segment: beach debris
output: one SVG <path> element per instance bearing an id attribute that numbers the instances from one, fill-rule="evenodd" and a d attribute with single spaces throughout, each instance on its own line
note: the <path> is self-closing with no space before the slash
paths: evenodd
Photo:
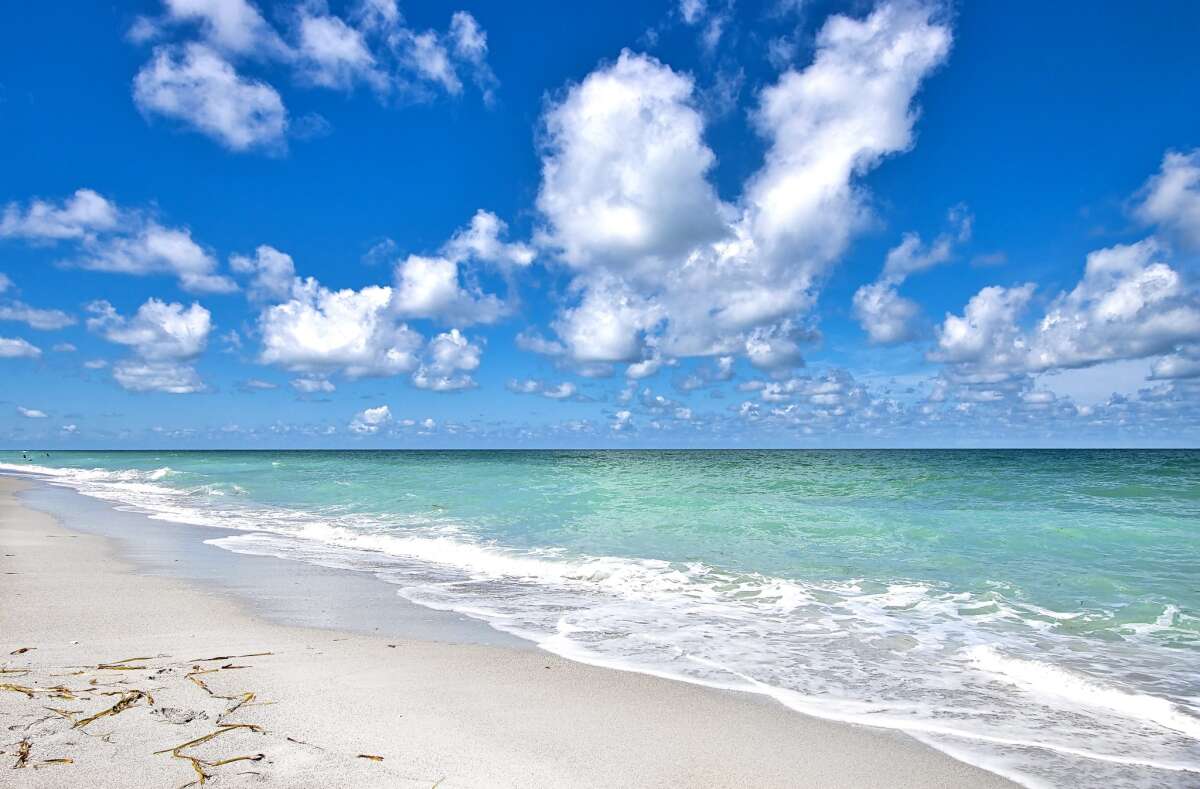
<path id="1" fill-rule="evenodd" d="M 248 691 L 239 694 L 229 695 L 219 694 L 213 691 L 198 675 L 213 673 L 223 670 L 223 667 L 208 669 L 199 669 L 199 667 L 194 667 L 193 671 L 185 675 L 185 677 L 213 697 L 236 702 L 233 706 L 226 710 L 218 719 L 219 721 L 226 716 L 231 714 L 256 698 L 256 694 Z"/>
<path id="2" fill-rule="evenodd" d="M 46 759 L 34 765 L 34 769 L 42 769 L 49 766 L 73 764 L 74 760 L 68 757 L 59 757 L 57 758 Z"/>
<path id="3" fill-rule="evenodd" d="M 384 760 L 384 757 L 382 756 L 370 754 L 358 754 L 356 758 L 366 759 L 372 761 L 380 762 Z"/>
<path id="4" fill-rule="evenodd" d="M 32 744 L 30 740 L 26 738 L 21 740 L 18 746 L 16 762 L 13 766 L 14 769 L 24 768 L 28 762 L 32 748 Z"/>
<path id="5" fill-rule="evenodd" d="M 210 662 L 228 660 L 241 658 L 267 656 L 273 655 L 273 652 L 261 652 L 257 653 L 253 653 L 237 655 L 226 655 L 207 658 L 199 658 L 193 659 L 188 662 Z"/>
<path id="6" fill-rule="evenodd" d="M 231 731 L 242 729 L 258 733 L 263 733 L 264 729 L 254 724 L 237 723 L 235 724 L 219 724 L 217 730 L 208 734 L 171 748 L 155 752 L 155 755 L 169 753 L 175 758 L 188 761 L 197 775 L 199 784 L 203 785 L 212 775 L 205 772 L 204 767 L 214 768 L 242 761 L 260 761 L 266 757 L 261 753 L 250 755 L 233 757 L 214 761 L 207 761 L 195 756 L 183 753 L 183 749 L 201 745 Z"/>
<path id="7" fill-rule="evenodd" d="M 226 654 L 184 662 L 166 655 L 133 657 L 87 665 L 55 665 L 0 668 L 0 690 L 22 695 L 29 702 L 5 695 L 26 708 L 11 728 L 22 741 L 0 750 L 12 767 L 40 769 L 77 764 L 92 751 L 88 743 L 118 743 L 127 737 L 128 726 L 138 726 L 138 709 L 152 721 L 188 727 L 186 737 L 213 726 L 212 731 L 155 754 L 165 754 L 186 763 L 193 779 L 188 786 L 205 785 L 238 775 L 269 777 L 270 769 L 241 770 L 237 767 L 221 770 L 227 765 L 251 762 L 272 765 L 271 749 L 304 747 L 323 752 L 327 749 L 280 733 L 270 734 L 259 724 L 229 719 L 248 706 L 274 703 L 259 700 L 254 690 L 227 692 L 220 681 L 214 682 L 213 675 L 250 668 L 242 659 L 270 656 L 272 651 L 246 654 Z M 224 736 L 235 731 L 267 738 L 259 748 L 241 747 L 242 737 L 224 741 Z M 89 736 L 66 741 L 41 739 L 74 731 Z M 384 761 L 382 756 L 365 753 L 356 756 L 371 761 Z M 103 719 L 111 722 L 110 728 L 92 726 Z M 72 705 L 56 705 L 56 699 L 71 700 Z M 354 753 L 345 753 L 341 758 L 356 758 Z M 155 695 L 169 704 L 158 705 Z M 81 748 L 73 754 L 68 748 Z"/>
<path id="8" fill-rule="evenodd" d="M 75 700 L 78 698 L 73 691 L 66 687 L 61 685 L 58 685 L 44 689 L 51 697 L 66 700 Z"/>
<path id="9" fill-rule="evenodd" d="M 50 707 L 43 707 L 47 710 L 74 723 L 76 715 L 82 714 L 83 710 L 66 710 Z"/>
<path id="10" fill-rule="evenodd" d="M 144 666 L 127 665 L 132 663 L 146 661 L 154 658 L 149 657 L 134 657 L 108 663 L 101 663 L 95 667 L 99 670 L 114 670 L 118 671 L 141 670 L 145 668 Z"/>
<path id="11" fill-rule="evenodd" d="M 313 748 L 320 751 L 325 751 L 326 749 L 316 745 L 294 738 L 290 736 L 286 736 L 285 739 L 290 742 L 308 747 Z"/>
<path id="12" fill-rule="evenodd" d="M 141 699 L 146 699 L 152 706 L 154 703 L 153 698 L 142 690 L 133 690 L 123 693 L 107 692 L 102 695 L 119 695 L 123 697 L 109 708 L 76 722 L 72 728 L 82 728 L 99 719 L 104 717 L 116 715 L 132 706 Z"/>
<path id="13" fill-rule="evenodd" d="M 24 694 L 30 699 L 34 698 L 35 689 L 19 685 L 6 683 L 0 683 L 0 690 L 5 690 Z"/>
<path id="14" fill-rule="evenodd" d="M 18 655 L 23 654 L 37 648 L 33 647 L 21 647 L 9 653 L 11 655 Z"/>

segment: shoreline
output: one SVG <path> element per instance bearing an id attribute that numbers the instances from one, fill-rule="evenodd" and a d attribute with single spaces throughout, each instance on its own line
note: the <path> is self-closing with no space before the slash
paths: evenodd
<path id="1" fill-rule="evenodd" d="M 113 544 L 114 553 L 140 573 L 188 582 L 237 600 L 253 615 L 263 617 L 276 624 L 305 626 L 371 635 L 439 642 L 495 645 L 536 650 L 535 644 L 497 630 L 481 621 L 456 613 L 436 610 L 410 602 L 397 594 L 396 586 L 381 581 L 369 572 L 266 555 L 232 551 L 208 542 L 232 536 L 228 529 L 156 519 L 133 509 L 119 509 L 115 502 L 88 496 L 70 488 L 26 479 L 31 484 L 16 497 L 23 505 L 50 516 L 68 530 L 104 538 Z"/>
<path id="2" fill-rule="evenodd" d="M 902 733 L 828 721 L 799 714 L 765 697 L 573 662 L 529 646 L 473 641 L 466 627 L 449 642 L 325 627 L 337 614 L 301 625 L 276 622 L 286 604 L 271 613 L 219 585 L 136 567 L 112 538 L 72 530 L 14 496 L 35 485 L 0 475 L 0 538 L 5 599 L 15 601 L 0 614 L 5 669 L 31 672 L 3 681 L 43 689 L 63 680 L 50 676 L 84 670 L 117 693 L 130 694 L 139 680 L 155 698 L 86 725 L 84 734 L 56 714 L 42 721 L 43 693 L 33 701 L 17 692 L 0 693 L 0 716 L 28 723 L 29 767 L 0 773 L 0 786 L 179 785 L 196 777 L 187 761 L 154 752 L 212 732 L 217 721 L 254 725 L 196 746 L 208 763 L 262 753 L 264 758 L 207 768 L 224 786 L 273 781 L 279 785 L 382 786 L 612 786 L 616 785 L 769 786 L 1014 786 L 1004 778 L 949 757 Z M 206 676 L 216 698 L 187 678 L 194 655 L 250 655 Z M 405 603 L 386 585 L 357 572 L 330 570 L 328 589 L 343 586 L 351 574 L 382 590 L 399 611 Z M 287 560 L 240 556 L 237 561 L 263 568 L 283 563 L 308 580 L 320 574 Z M 101 670 L 94 667 L 133 656 L 155 656 L 132 670 Z M 87 701 L 62 700 L 90 714 L 113 703 L 92 694 Z M 0 759 L 15 759 L 21 738 L 6 730 Z M 166 722 L 161 709 L 204 713 L 185 723 Z M 254 700 L 222 718 L 225 709 L 242 693 L 254 692 Z M 307 587 L 290 584 L 291 602 L 315 599 Z M 227 557 L 235 555 L 184 536 L 186 541 Z M 38 761 L 73 757 L 72 764 Z M 449 621 L 435 615 L 435 629 Z"/>

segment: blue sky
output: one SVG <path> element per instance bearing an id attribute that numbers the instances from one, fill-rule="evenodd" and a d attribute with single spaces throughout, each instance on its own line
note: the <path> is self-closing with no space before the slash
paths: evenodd
<path id="1" fill-rule="evenodd" d="M 628 5 L 167 0 L 160 2 L 25 8 L 0 24 L 0 273 L 0 443 L 27 447 L 1196 445 L 1200 398 L 1200 102 L 1195 101 L 1200 11 L 1194 4 L 981 4 L 680 1 Z"/>

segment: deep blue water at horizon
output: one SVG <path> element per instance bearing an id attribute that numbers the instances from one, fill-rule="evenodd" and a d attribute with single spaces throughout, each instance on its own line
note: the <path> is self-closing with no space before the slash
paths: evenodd
<path id="1" fill-rule="evenodd" d="M 0 453 L 0 471 L 31 474 L 169 521 L 229 527 L 220 547 L 372 571 L 414 602 L 465 613 L 575 659 L 769 694 L 803 712 L 903 729 L 954 755 L 1034 785 L 1187 786 L 1200 784 L 1200 450 L 902 450 L 296 451 L 58 452 L 24 461 L 20 452 Z"/>

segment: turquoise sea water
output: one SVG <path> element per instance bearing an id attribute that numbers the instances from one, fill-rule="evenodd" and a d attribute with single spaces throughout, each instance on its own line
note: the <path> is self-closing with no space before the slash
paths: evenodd
<path id="1" fill-rule="evenodd" d="M 228 550 L 276 555 L 373 572 L 415 603 L 464 612 L 576 659 L 768 694 L 805 713 L 902 729 L 950 753 L 1033 785 L 1200 786 L 1200 451 L 1039 451 L 337 452 L 57 452 L 25 461 L 18 452 L 0 456 L 0 471 L 27 473 L 171 521 L 227 527 L 231 535 L 214 541 Z"/>

